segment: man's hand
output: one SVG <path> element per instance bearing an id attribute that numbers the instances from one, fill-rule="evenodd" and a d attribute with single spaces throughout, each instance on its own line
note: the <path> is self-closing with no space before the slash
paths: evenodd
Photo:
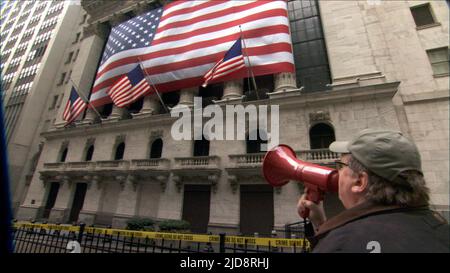
<path id="1" fill-rule="evenodd" d="M 321 201 L 318 205 L 311 201 L 307 200 L 306 199 L 306 193 L 300 197 L 300 198 L 297 205 L 297 209 L 299 216 L 306 208 L 310 210 L 309 215 L 309 219 L 313 225 L 314 229 L 317 233 L 318 227 L 321 225 L 326 221 L 326 217 L 325 212 L 323 208 L 323 201 Z"/>

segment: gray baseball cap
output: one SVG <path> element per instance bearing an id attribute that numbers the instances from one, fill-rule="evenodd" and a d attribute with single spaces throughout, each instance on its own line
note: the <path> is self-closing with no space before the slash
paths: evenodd
<path id="1" fill-rule="evenodd" d="M 378 175 L 392 182 L 401 172 L 409 170 L 414 170 L 422 173 L 421 158 L 416 145 L 408 138 L 403 135 L 403 133 L 396 131 L 384 130 L 366 129 L 361 131 L 350 141 L 335 141 L 328 147 L 331 151 L 339 153 L 349 153 L 369 170 Z"/>

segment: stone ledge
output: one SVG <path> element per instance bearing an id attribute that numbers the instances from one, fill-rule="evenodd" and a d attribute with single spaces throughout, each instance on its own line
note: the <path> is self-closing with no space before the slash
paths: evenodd
<path id="1" fill-rule="evenodd" d="M 411 104 L 425 102 L 448 100 L 450 96 L 449 90 L 440 90 L 436 91 L 407 95 L 403 95 L 401 96 L 404 104 L 406 105 Z"/>

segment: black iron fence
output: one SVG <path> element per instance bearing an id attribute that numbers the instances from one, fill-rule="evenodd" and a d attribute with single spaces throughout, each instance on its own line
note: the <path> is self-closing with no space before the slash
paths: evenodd
<path id="1" fill-rule="evenodd" d="M 262 252 L 299 253 L 310 251 L 310 243 L 304 238 L 293 239 L 272 237 L 268 238 L 259 237 L 229 236 L 225 234 L 213 235 L 182 233 L 158 232 L 139 231 L 86 227 L 83 223 L 77 226 L 50 224 L 43 224 L 24 222 L 18 222 L 13 225 L 14 239 L 14 251 L 18 253 L 199 253 L 258 253 Z"/>

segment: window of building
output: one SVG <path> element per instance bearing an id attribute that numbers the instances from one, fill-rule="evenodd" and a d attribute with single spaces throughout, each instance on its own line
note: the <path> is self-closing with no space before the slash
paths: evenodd
<path id="1" fill-rule="evenodd" d="M 94 145 L 90 145 L 86 152 L 85 161 L 91 161 L 93 156 L 94 149 Z"/>
<path id="2" fill-rule="evenodd" d="M 193 156 L 209 156 L 210 141 L 206 140 L 204 136 L 202 134 L 202 139 L 200 140 L 195 140 L 194 143 L 194 152 Z"/>
<path id="3" fill-rule="evenodd" d="M 310 145 L 311 149 L 327 149 L 332 142 L 336 140 L 335 139 L 334 129 L 330 126 L 324 123 L 319 123 L 311 127 L 310 132 Z"/>
<path id="4" fill-rule="evenodd" d="M 87 18 L 87 14 L 84 14 L 81 23 L 80 21 L 80 25 L 84 24 L 85 23 Z"/>
<path id="5" fill-rule="evenodd" d="M 246 149 L 247 153 L 258 153 L 262 152 L 262 146 L 263 144 L 267 144 L 267 136 L 265 132 L 261 132 L 260 130 L 256 130 L 246 136 Z M 255 134 L 256 135 L 256 139 L 251 135 Z"/>
<path id="6" fill-rule="evenodd" d="M 74 57 L 73 58 L 73 62 L 75 62 L 77 58 L 79 53 L 79 48 L 76 52 Z"/>
<path id="7" fill-rule="evenodd" d="M 101 118 L 106 119 L 112 112 L 113 107 L 113 103 L 111 103 L 103 105 L 101 109 L 100 108 L 99 112 L 101 116 Z"/>
<path id="8" fill-rule="evenodd" d="M 67 58 L 65 62 L 65 64 L 70 63 L 73 57 L 74 52 L 73 51 L 69 53 Z"/>
<path id="9" fill-rule="evenodd" d="M 291 34 L 293 45 L 294 58 L 296 66 L 296 70 L 297 86 L 304 86 L 304 91 L 318 91 L 327 89 L 327 84 L 331 83 L 331 77 L 325 41 L 320 16 L 318 0 L 289 0 L 288 6 Z"/>
<path id="10" fill-rule="evenodd" d="M 118 145 L 117 145 L 115 153 L 114 160 L 122 160 L 124 155 L 125 148 L 125 144 L 126 143 L 122 142 Z"/>
<path id="11" fill-rule="evenodd" d="M 180 92 L 178 91 L 175 91 L 171 92 L 163 93 L 161 96 L 162 100 L 164 103 L 166 107 L 171 107 L 171 108 L 177 105 L 179 101 L 180 96 Z M 165 113 L 165 110 L 161 103 L 162 102 L 159 102 L 160 106 L 160 113 Z"/>
<path id="12" fill-rule="evenodd" d="M 57 85 L 58 85 L 58 86 L 63 84 L 64 82 L 65 76 L 66 78 L 66 73 L 65 72 L 61 74 L 60 79 Z"/>
<path id="13" fill-rule="evenodd" d="M 49 108 L 49 110 L 51 110 L 55 108 L 58 98 L 58 95 L 57 95 L 53 97 L 53 99 L 52 103 Z"/>
<path id="14" fill-rule="evenodd" d="M 81 32 L 78 32 L 76 35 L 76 37 L 73 43 L 74 44 L 78 42 L 80 38 L 81 34 Z"/>
<path id="15" fill-rule="evenodd" d="M 411 7 L 411 12 L 417 27 L 418 27 L 435 24 L 436 22 L 432 13 L 430 4 L 426 2 L 426 4 L 413 7 Z"/>
<path id="16" fill-rule="evenodd" d="M 68 150 L 68 149 L 66 146 L 62 151 L 60 157 L 59 162 L 65 162 L 67 156 Z"/>
<path id="17" fill-rule="evenodd" d="M 71 79 L 72 70 L 70 71 L 69 72 L 66 79 L 65 83 L 67 84 Z"/>
<path id="18" fill-rule="evenodd" d="M 442 48 L 435 49 L 429 50 L 427 50 L 428 57 L 430 61 L 433 71 L 434 76 L 449 75 L 449 49 L 448 47 L 444 47 Z"/>
<path id="19" fill-rule="evenodd" d="M 162 139 L 158 138 L 152 142 L 150 154 L 150 158 L 152 159 L 157 158 L 161 158 L 162 153 L 163 143 Z"/>
<path id="20" fill-rule="evenodd" d="M 198 96 L 202 98 L 202 106 L 203 108 L 214 103 L 213 100 L 221 100 L 221 99 L 223 95 L 223 84 L 219 83 L 220 84 L 209 84 L 206 88 L 201 86 L 199 87 L 199 91 Z"/>
<path id="21" fill-rule="evenodd" d="M 139 113 L 141 110 L 143 106 L 144 97 L 141 97 L 141 98 L 132 103 L 128 106 L 128 113 L 133 114 Z"/>
<path id="22" fill-rule="evenodd" d="M 267 93 L 273 92 L 274 88 L 274 78 L 272 73 L 268 75 L 256 76 L 254 79 L 254 83 L 252 78 L 244 78 L 243 83 L 243 90 L 245 97 L 244 101 L 252 101 L 262 99 L 267 99 L 268 97 Z M 256 82 L 256 87 L 254 86 Z"/>

